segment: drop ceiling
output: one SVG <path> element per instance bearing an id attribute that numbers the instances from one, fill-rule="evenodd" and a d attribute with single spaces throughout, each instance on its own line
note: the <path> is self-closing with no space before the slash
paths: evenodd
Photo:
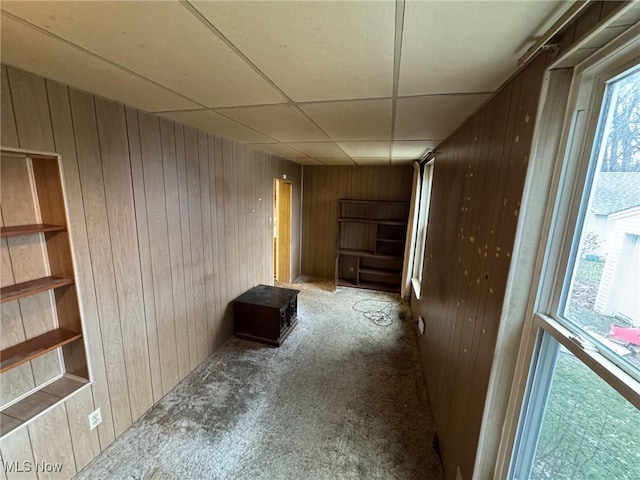
<path id="1" fill-rule="evenodd" d="M 516 69 L 518 59 L 538 37 L 566 11 L 573 2 L 549 1 L 321 1 L 59 2 L 2 2 L 0 57 L 2 62 L 163 116 L 303 164 L 346 165 L 384 165 L 406 163 L 433 149 L 494 92 Z"/>

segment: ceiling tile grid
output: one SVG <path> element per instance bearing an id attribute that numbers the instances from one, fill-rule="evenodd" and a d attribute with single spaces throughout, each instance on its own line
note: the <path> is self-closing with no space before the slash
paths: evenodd
<path id="1" fill-rule="evenodd" d="M 338 165 L 398 164 L 418 159 L 442 141 L 493 93 L 516 69 L 518 57 L 573 3 L 557 1 L 533 2 L 450 2 L 396 1 L 327 2 L 321 1 L 292 2 L 276 1 L 51 2 L 2 1 L 1 7 L 2 62 L 163 116 L 303 164 Z"/>

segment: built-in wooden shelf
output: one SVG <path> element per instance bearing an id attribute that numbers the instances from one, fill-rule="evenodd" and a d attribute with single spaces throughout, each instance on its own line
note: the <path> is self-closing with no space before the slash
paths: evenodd
<path id="1" fill-rule="evenodd" d="M 389 255 L 376 253 L 372 251 L 366 250 L 350 249 L 342 248 L 337 251 L 338 254 L 343 255 L 351 255 L 355 256 L 375 258 L 389 260 L 400 260 L 404 257 L 400 255 Z"/>
<path id="2" fill-rule="evenodd" d="M 33 234 L 38 233 L 44 233 L 66 231 L 66 226 L 62 225 L 42 224 L 30 224 L 26 225 L 21 225 L 0 227 L 0 237 L 7 237 Z"/>
<path id="3" fill-rule="evenodd" d="M 89 383 L 88 380 L 68 374 L 64 374 L 53 382 L 46 385 L 32 392 L 27 396 L 5 408 L 0 412 L 0 436 L 4 436 L 32 419 L 46 410 L 56 405 L 81 388 Z"/>
<path id="4" fill-rule="evenodd" d="M 400 276 L 402 272 L 398 270 L 386 269 L 375 268 L 365 267 L 359 267 L 359 273 L 363 274 L 367 274 L 388 277 L 395 277 Z"/>
<path id="5" fill-rule="evenodd" d="M 51 351 L 81 338 L 82 334 L 78 332 L 74 332 L 66 329 L 59 328 L 25 341 L 21 343 L 0 351 L 0 374 Z"/>
<path id="6" fill-rule="evenodd" d="M 406 225 L 406 221 L 402 220 L 392 219 L 374 219 L 370 218 L 350 217 L 342 217 L 337 220 L 340 222 L 344 222 L 361 223 L 383 225 L 398 225 L 402 226 Z"/>
<path id="7" fill-rule="evenodd" d="M 53 289 L 73 284 L 74 283 L 72 279 L 49 276 L 0 288 L 0 303 L 3 303 L 15 300 L 27 296 L 32 295 Z"/>
<path id="8" fill-rule="evenodd" d="M 336 246 L 335 285 L 397 292 L 401 291 L 402 273 L 402 265 L 407 232 L 407 221 L 409 210 L 409 202 L 401 201 L 340 199 L 338 205 Z"/>

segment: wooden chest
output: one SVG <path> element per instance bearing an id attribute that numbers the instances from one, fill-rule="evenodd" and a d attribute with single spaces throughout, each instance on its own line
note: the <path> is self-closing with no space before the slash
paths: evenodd
<path id="1" fill-rule="evenodd" d="M 264 343 L 275 346 L 280 346 L 295 327 L 297 323 L 297 297 L 299 290 L 276 287 L 265 285 L 258 285 L 233 300 L 234 330 L 235 335 L 240 338 Z"/>

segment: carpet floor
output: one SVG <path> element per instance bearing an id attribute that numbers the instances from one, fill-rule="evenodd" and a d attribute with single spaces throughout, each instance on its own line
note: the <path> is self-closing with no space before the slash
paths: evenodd
<path id="1" fill-rule="evenodd" d="M 419 362 L 414 329 L 396 295 L 340 287 L 336 291 L 327 283 L 304 283 L 291 286 L 301 290 L 298 299 L 298 325 L 280 349 L 233 338 L 201 364 L 78 475 L 77 479 L 143 479 L 147 480 L 204 479 L 234 480 L 243 479 L 443 479 L 439 458 L 432 446 L 435 433 Z"/>

